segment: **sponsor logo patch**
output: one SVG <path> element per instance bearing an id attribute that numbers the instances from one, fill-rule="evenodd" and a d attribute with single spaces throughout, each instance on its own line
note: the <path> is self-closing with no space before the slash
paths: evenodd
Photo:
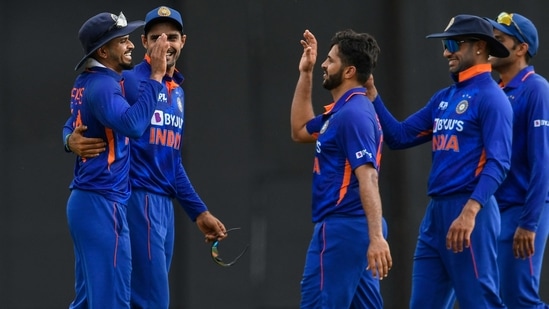
<path id="1" fill-rule="evenodd" d="M 549 126 L 549 120 L 540 119 L 538 120 L 534 120 L 534 127 L 538 127 Z"/>
<path id="2" fill-rule="evenodd" d="M 371 158 L 373 157 L 372 153 L 369 152 L 365 149 L 362 150 L 355 153 L 357 159 L 359 159 L 365 156 L 365 155 L 369 157 L 370 158 Z"/>

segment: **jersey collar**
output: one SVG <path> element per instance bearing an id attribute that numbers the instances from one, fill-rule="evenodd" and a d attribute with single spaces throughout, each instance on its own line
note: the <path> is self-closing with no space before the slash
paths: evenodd
<path id="1" fill-rule="evenodd" d="M 503 85 L 500 79 L 499 84 L 502 88 L 515 88 L 519 87 L 521 83 L 522 83 L 529 77 L 534 74 L 535 74 L 535 71 L 533 66 L 528 66 L 519 71 L 519 72 L 507 85 Z"/>
<path id="2" fill-rule="evenodd" d="M 357 87 L 349 90 L 343 94 L 337 102 L 332 102 L 332 103 L 325 106 L 324 105 L 325 110 L 324 114 L 336 113 L 339 109 L 355 95 L 361 95 L 366 96 L 366 89 L 363 87 Z"/>

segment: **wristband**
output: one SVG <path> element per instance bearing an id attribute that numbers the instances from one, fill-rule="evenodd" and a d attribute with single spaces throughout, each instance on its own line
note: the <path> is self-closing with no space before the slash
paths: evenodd
<path id="1" fill-rule="evenodd" d="M 70 137 L 72 133 L 70 133 L 66 135 L 64 139 L 64 147 L 66 152 L 72 152 L 68 144 L 69 140 Z"/>

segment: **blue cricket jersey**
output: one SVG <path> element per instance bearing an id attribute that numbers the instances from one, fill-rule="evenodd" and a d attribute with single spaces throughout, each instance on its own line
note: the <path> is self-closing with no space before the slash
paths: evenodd
<path id="1" fill-rule="evenodd" d="M 488 63 L 474 66 L 460 73 L 454 84 L 435 93 L 424 107 L 401 122 L 397 121 L 386 108 L 379 95 L 373 102 L 384 131 L 385 142 L 391 149 L 401 149 L 432 141 L 432 165 L 428 183 L 428 195 L 434 197 L 462 194 L 468 194 L 483 206 L 505 178 L 510 166 L 513 112 L 505 95 L 490 75 L 491 67 Z"/>
<path id="2" fill-rule="evenodd" d="M 533 66 L 528 66 L 519 72 L 503 89 L 507 96 L 514 112 L 512 153 L 511 162 L 511 168 L 507 177 L 495 195 L 500 208 L 504 209 L 515 206 L 522 206 L 523 210 L 519 222 L 519 226 L 531 231 L 536 231 L 538 226 L 540 216 L 546 201 L 548 201 L 549 183 L 549 85 L 545 78 L 535 73 Z"/>
<path id="3" fill-rule="evenodd" d="M 100 66 L 93 66 L 88 68 L 77 77 L 71 92 L 71 114 L 63 129 L 63 138 L 74 130 L 77 125 L 85 124 L 89 129 L 83 133 L 87 137 L 96 137 L 101 138 L 107 142 L 106 150 L 97 157 L 87 160 L 77 156 L 74 171 L 74 178 L 70 185 L 70 189 L 76 189 L 99 192 L 107 199 L 125 204 L 130 195 L 129 176 L 130 162 L 128 137 L 136 137 L 142 135 L 148 124 L 154 109 L 154 103 L 162 87 L 160 83 L 149 79 L 140 84 L 139 99 L 133 106 L 129 105 L 124 96 L 122 76 L 108 68 Z"/>
<path id="4" fill-rule="evenodd" d="M 312 221 L 316 223 L 321 221 L 327 216 L 335 214 L 356 215 L 365 215 L 360 197 L 358 181 L 353 171 L 359 166 L 366 164 L 371 164 L 379 170 L 381 158 L 381 152 L 383 136 L 381 127 L 371 103 L 366 97 L 364 88 L 358 87 L 348 91 L 336 102 L 330 106 L 327 112 L 314 118 L 307 123 L 307 129 L 310 134 L 317 135 L 313 173 Z"/>
<path id="5" fill-rule="evenodd" d="M 176 70 L 173 77 L 165 76 L 163 80 L 163 88 L 157 96 L 155 110 L 142 137 L 131 138 L 131 163 L 130 178 L 133 190 L 137 188 L 156 194 L 168 196 L 177 199 L 193 222 L 199 214 L 208 209 L 193 187 L 182 164 L 181 151 L 184 127 L 184 112 L 185 108 L 184 91 L 179 85 L 184 81 L 182 74 Z M 139 89 L 141 81 L 149 79 L 151 72 L 148 55 L 146 58 L 132 70 L 123 72 L 125 82 L 126 96 L 130 104 L 139 100 Z"/>

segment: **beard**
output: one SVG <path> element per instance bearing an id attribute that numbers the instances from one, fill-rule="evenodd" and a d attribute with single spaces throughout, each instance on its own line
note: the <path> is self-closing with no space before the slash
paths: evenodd
<path id="1" fill-rule="evenodd" d="M 341 70 L 336 73 L 332 75 L 328 75 L 326 79 L 323 82 L 323 86 L 325 89 L 330 90 L 334 89 L 338 87 L 342 84 L 342 80 L 343 70 Z"/>
<path id="2" fill-rule="evenodd" d="M 126 63 L 121 63 L 120 65 L 123 70 L 131 70 L 134 66 L 133 60 L 132 62 Z"/>

